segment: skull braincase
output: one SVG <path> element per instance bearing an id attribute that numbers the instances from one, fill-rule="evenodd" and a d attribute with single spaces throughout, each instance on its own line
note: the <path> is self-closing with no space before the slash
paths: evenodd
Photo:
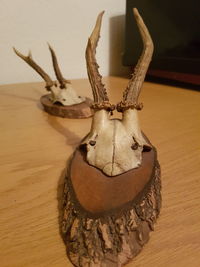
<path id="1" fill-rule="evenodd" d="M 136 110 L 129 110 L 123 114 L 122 120 L 114 119 L 109 119 L 109 115 L 107 111 L 102 110 L 95 113 L 92 126 L 91 131 L 87 138 L 84 142 L 87 146 L 87 159 L 88 163 L 102 170 L 106 175 L 113 176 L 118 175 L 136 167 L 140 166 L 142 159 L 142 152 L 144 144 L 150 146 L 144 139 L 141 134 L 138 123 L 137 112 Z M 137 145 L 136 149 L 132 149 L 134 144 L 138 144 Z"/>

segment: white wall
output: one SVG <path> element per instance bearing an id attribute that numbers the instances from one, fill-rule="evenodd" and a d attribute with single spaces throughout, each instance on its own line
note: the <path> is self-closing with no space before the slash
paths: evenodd
<path id="1" fill-rule="evenodd" d="M 69 79 L 87 77 L 84 57 L 86 44 L 95 22 L 97 15 L 100 11 L 105 10 L 100 40 L 97 52 L 97 59 L 100 66 L 100 73 L 105 76 L 110 74 L 114 75 L 122 74 L 127 72 L 127 68 L 121 67 L 121 58 L 123 51 L 123 45 L 125 4 L 126 0 L 0 0 L 0 84 L 36 81 L 43 80 L 29 66 L 14 54 L 12 47 L 13 45 L 20 51 L 25 54 L 31 49 L 33 57 L 40 66 L 44 68 L 47 73 L 54 78 L 52 67 L 50 54 L 47 45 L 47 41 L 51 44 L 56 51 L 63 74 Z"/>

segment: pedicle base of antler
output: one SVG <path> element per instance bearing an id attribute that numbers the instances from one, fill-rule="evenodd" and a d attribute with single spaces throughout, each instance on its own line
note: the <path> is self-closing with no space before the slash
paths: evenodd
<path id="1" fill-rule="evenodd" d="M 126 110 L 131 109 L 142 110 L 143 106 L 143 103 L 133 103 L 125 102 L 121 101 L 121 102 L 117 104 L 116 109 L 117 111 L 122 113 Z"/>
<path id="2" fill-rule="evenodd" d="M 98 103 L 94 103 L 91 105 L 91 109 L 94 109 L 95 111 L 104 109 L 105 110 L 109 111 L 110 112 L 111 112 L 115 110 L 115 105 L 114 105 L 107 101 L 103 101 L 105 102 Z"/>

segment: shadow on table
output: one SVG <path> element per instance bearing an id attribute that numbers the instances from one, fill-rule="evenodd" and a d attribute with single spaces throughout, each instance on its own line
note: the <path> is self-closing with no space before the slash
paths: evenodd
<path id="1" fill-rule="evenodd" d="M 50 126 L 55 129 L 55 130 L 66 138 L 66 144 L 70 146 L 75 150 L 75 149 L 81 141 L 81 138 L 78 136 L 68 128 L 63 126 L 59 121 L 60 118 L 47 114 L 47 120 Z M 65 166 L 66 166 L 62 171 L 59 178 L 57 186 L 57 199 L 58 217 L 58 221 L 59 233 L 64 243 L 64 238 L 62 232 L 63 209 L 63 201 L 64 195 L 63 197 L 64 186 L 64 182 L 66 175 L 68 166 L 71 159 L 71 156 L 66 162 Z M 66 251 L 66 257 L 67 255 L 67 249 Z"/>
<path id="2" fill-rule="evenodd" d="M 21 96 L 16 94 L 8 93 L 1 93 L 1 96 L 7 96 L 17 98 L 26 100 L 34 102 L 38 102 L 38 99 L 33 98 L 31 97 Z"/>
<path id="3" fill-rule="evenodd" d="M 48 114 L 47 119 L 47 121 L 51 127 L 66 138 L 66 144 L 70 146 L 74 149 L 76 148 L 81 141 L 81 138 L 73 132 L 66 127 L 65 127 L 57 120 L 60 120 L 56 117 Z"/>
<path id="4" fill-rule="evenodd" d="M 33 102 L 37 102 L 37 104 L 36 104 L 39 109 L 43 109 L 42 104 L 40 102 L 40 97 L 42 96 L 40 90 L 38 90 L 34 88 L 31 90 L 38 95 L 38 99 L 37 97 L 31 97 L 23 95 L 21 95 L 13 93 L 5 92 L 1 92 L 1 96 L 7 96 L 16 98 L 21 99 L 27 100 Z"/>

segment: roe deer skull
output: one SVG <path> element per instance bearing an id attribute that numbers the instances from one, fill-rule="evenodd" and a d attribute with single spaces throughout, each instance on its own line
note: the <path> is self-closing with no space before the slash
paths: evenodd
<path id="1" fill-rule="evenodd" d="M 46 89 L 51 92 L 50 99 L 54 105 L 54 103 L 59 103 L 63 105 L 64 106 L 68 106 L 84 102 L 86 98 L 78 96 L 76 92 L 73 88 L 70 81 L 65 79 L 62 75 L 62 74 L 58 65 L 58 63 L 56 55 L 54 51 L 50 45 L 49 44 L 49 49 L 51 53 L 54 70 L 59 84 L 60 85 L 58 88 L 57 82 L 53 81 L 47 73 L 34 61 L 30 52 L 29 52 L 28 56 L 25 56 L 18 51 L 14 48 L 15 53 L 21 58 L 29 65 L 43 78 L 46 83 Z"/>
<path id="2" fill-rule="evenodd" d="M 153 43 L 149 33 L 141 17 L 136 9 L 134 9 L 134 13 L 137 24 L 143 40 L 144 48 L 141 56 L 137 64 L 133 75 L 127 87 L 124 92 L 122 101 L 116 105 L 117 112 L 122 112 L 122 120 L 110 118 L 112 112 L 115 108 L 115 105 L 111 105 L 105 88 L 102 83 L 101 76 L 98 71 L 98 67 L 95 56 L 97 44 L 100 36 L 100 31 L 103 12 L 99 14 L 95 27 L 88 41 L 86 53 L 87 70 L 93 93 L 94 103 L 92 106 L 94 113 L 90 132 L 82 144 L 86 147 L 86 159 L 89 164 L 100 169 L 108 176 L 113 176 L 121 174 L 132 169 L 140 166 L 142 161 L 142 152 L 150 150 L 152 146 L 144 138 L 141 132 L 139 124 L 137 110 L 141 109 L 142 105 L 138 103 L 138 98 L 153 52 Z"/>

